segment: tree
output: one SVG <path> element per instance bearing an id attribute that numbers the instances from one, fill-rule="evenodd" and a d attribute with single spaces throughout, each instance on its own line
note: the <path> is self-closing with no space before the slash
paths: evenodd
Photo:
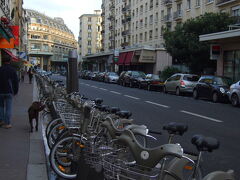
<path id="1" fill-rule="evenodd" d="M 169 54 L 180 63 L 188 66 L 191 72 L 195 73 L 199 73 L 203 72 L 204 68 L 214 67 L 216 63 L 209 58 L 210 50 L 209 43 L 205 42 L 199 42 L 199 35 L 206 34 L 228 30 L 228 25 L 236 23 L 236 18 L 232 17 L 225 13 L 206 13 L 200 16 L 193 19 L 190 19 L 183 23 L 176 26 L 174 31 L 170 31 L 167 29 L 164 30 L 163 37 L 165 41 L 165 47 Z"/>

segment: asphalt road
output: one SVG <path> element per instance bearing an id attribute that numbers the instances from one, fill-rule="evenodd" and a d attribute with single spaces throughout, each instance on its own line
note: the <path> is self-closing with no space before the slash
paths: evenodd
<path id="1" fill-rule="evenodd" d="M 168 134 L 162 130 L 163 125 L 172 122 L 179 122 L 186 123 L 190 129 L 181 137 L 176 137 L 174 141 L 180 143 L 185 150 L 196 151 L 196 148 L 191 143 L 191 137 L 196 134 L 203 134 L 203 135 L 217 138 L 220 142 L 220 148 L 210 153 L 204 153 L 203 157 L 203 161 L 201 164 L 204 175 L 215 170 L 224 170 L 233 169 L 236 175 L 236 179 L 239 179 L 240 173 L 240 144 L 240 108 L 235 108 L 226 103 L 214 103 L 204 100 L 195 100 L 190 97 L 179 96 L 134 88 L 123 87 L 115 84 L 110 84 L 87 80 L 79 79 L 79 88 L 80 92 L 91 99 L 99 97 L 104 99 L 104 104 L 111 106 L 116 106 L 123 110 L 128 110 L 132 112 L 134 121 L 137 124 L 146 124 L 151 130 L 162 131 L 164 134 L 158 137 L 158 141 L 154 143 L 155 146 L 167 143 Z M 56 76 L 53 78 L 65 79 L 65 77 Z"/>

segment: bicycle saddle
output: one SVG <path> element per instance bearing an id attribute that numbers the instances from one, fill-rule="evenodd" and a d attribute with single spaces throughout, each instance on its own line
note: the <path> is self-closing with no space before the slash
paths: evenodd
<path id="1" fill-rule="evenodd" d="M 116 138 L 121 142 L 125 144 L 129 147 L 132 154 L 134 158 L 138 165 L 145 166 L 145 167 L 154 168 L 159 162 L 162 159 L 166 156 L 172 156 L 180 158 L 183 156 L 183 151 L 182 147 L 178 144 L 167 144 L 163 145 L 153 148 L 147 148 L 142 146 L 137 140 L 133 132 L 129 130 L 126 129 L 122 134 Z"/>
<path id="2" fill-rule="evenodd" d="M 117 114 L 115 115 L 117 115 L 121 118 L 126 118 L 127 119 L 133 114 L 129 111 L 119 111 L 115 113 Z"/>
<path id="3" fill-rule="evenodd" d="M 180 135 L 182 136 L 187 130 L 188 128 L 188 126 L 181 123 L 171 122 L 168 124 L 163 126 L 163 130 L 167 130 L 169 134 Z"/>
<path id="4" fill-rule="evenodd" d="M 115 113 L 121 110 L 119 109 L 121 108 L 116 107 L 110 107 L 109 111 L 110 109 L 110 113 L 116 114 Z"/>
<path id="5" fill-rule="evenodd" d="M 103 102 L 103 99 L 99 98 L 95 98 L 97 99 L 94 99 L 95 104 L 99 105 L 100 104 Z"/>
<path id="6" fill-rule="evenodd" d="M 196 146 L 199 152 L 200 151 L 206 151 L 211 152 L 216 149 L 218 149 L 220 144 L 218 140 L 214 138 L 210 137 L 206 137 L 202 135 L 194 135 L 191 140 L 192 144 Z"/>

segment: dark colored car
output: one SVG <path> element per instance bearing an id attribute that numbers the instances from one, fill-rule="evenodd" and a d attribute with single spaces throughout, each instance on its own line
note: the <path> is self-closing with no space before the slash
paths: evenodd
<path id="1" fill-rule="evenodd" d="M 117 82 L 119 85 L 123 85 L 123 80 L 125 79 L 123 79 L 126 72 L 127 71 L 122 71 L 120 74 L 119 78 Z"/>
<path id="2" fill-rule="evenodd" d="M 94 78 L 98 81 L 104 82 L 102 81 L 104 81 L 106 72 L 100 72 L 96 74 L 96 78 Z"/>
<path id="3" fill-rule="evenodd" d="M 139 83 L 140 85 L 141 81 L 144 81 L 146 77 L 145 73 L 141 71 L 128 71 L 124 74 L 123 79 L 123 86 L 125 86 L 129 85 L 129 87 L 137 87 L 135 86 L 139 87 Z"/>
<path id="4" fill-rule="evenodd" d="M 147 88 L 147 90 L 151 90 L 153 89 L 155 90 L 159 90 L 163 88 L 164 82 L 164 81 L 160 79 L 159 75 L 151 74 L 147 74 L 145 79 L 144 80 L 140 82 L 139 87 L 140 88 Z"/>
<path id="5" fill-rule="evenodd" d="M 201 76 L 198 82 L 193 90 L 193 95 L 194 99 L 202 98 L 206 98 L 211 100 L 214 102 L 223 101 L 227 101 L 228 99 L 228 93 L 231 82 L 231 79 L 226 77 L 214 76 Z"/>

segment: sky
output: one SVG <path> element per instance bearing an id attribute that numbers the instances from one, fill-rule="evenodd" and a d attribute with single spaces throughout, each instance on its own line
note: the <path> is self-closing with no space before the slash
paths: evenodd
<path id="1" fill-rule="evenodd" d="M 48 16 L 53 18 L 55 17 L 59 17 L 63 18 L 65 23 L 69 29 L 73 32 L 76 40 L 77 40 L 79 32 L 79 17 L 83 14 L 90 14 L 94 13 L 94 10 L 100 10 L 101 6 L 102 0 L 23 0 L 24 2 L 23 7 L 27 9 L 32 9 L 44 14 Z"/>

